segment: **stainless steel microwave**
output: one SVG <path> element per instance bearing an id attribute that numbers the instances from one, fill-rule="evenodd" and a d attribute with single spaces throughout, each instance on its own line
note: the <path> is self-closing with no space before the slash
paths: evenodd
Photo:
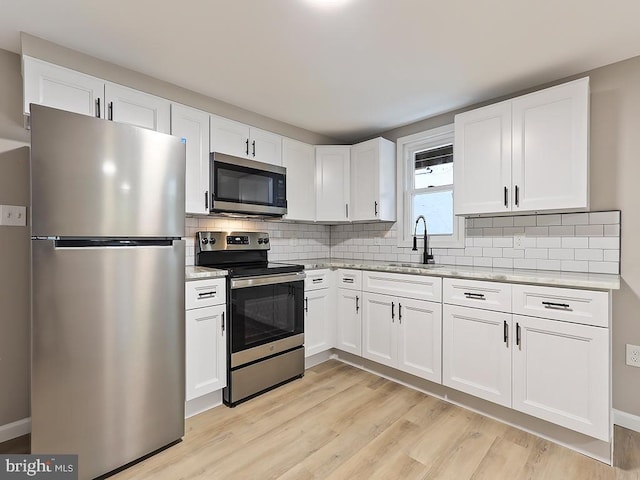
<path id="1" fill-rule="evenodd" d="M 211 200 L 209 209 L 211 213 L 222 213 L 273 216 L 282 216 L 287 213 L 286 186 L 286 168 L 220 153 L 214 152 L 210 154 L 210 184 Z"/>

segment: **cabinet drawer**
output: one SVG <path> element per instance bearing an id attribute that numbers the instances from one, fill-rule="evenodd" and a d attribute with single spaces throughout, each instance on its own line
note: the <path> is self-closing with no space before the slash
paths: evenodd
<path id="1" fill-rule="evenodd" d="M 520 285 L 513 285 L 513 313 L 525 315 L 559 320 L 576 323 L 604 327 L 609 327 L 609 296 L 608 292 L 593 291 L 551 287 Z"/>
<path id="2" fill-rule="evenodd" d="M 356 270 L 339 269 L 337 272 L 337 284 L 339 288 L 345 288 L 355 290 L 362 290 L 362 271 Z"/>
<path id="3" fill-rule="evenodd" d="M 310 291 L 324 288 L 328 288 L 330 285 L 330 273 L 331 273 L 329 269 L 320 269 L 318 270 L 309 270 L 305 271 L 306 276 L 304 282 L 305 291 Z"/>
<path id="4" fill-rule="evenodd" d="M 203 307 L 222 304 L 226 303 L 226 278 L 217 278 L 219 279 L 202 280 L 187 282 L 185 284 L 185 306 L 186 310 Z"/>
<path id="5" fill-rule="evenodd" d="M 451 304 L 504 312 L 511 312 L 511 285 L 503 283 L 449 278 L 443 279 L 443 303 Z"/>
<path id="6" fill-rule="evenodd" d="M 421 300 L 440 302 L 442 298 L 442 285 L 441 278 L 420 275 L 400 274 L 384 272 L 376 272 L 368 271 L 363 273 L 363 291 L 382 294 Z"/>

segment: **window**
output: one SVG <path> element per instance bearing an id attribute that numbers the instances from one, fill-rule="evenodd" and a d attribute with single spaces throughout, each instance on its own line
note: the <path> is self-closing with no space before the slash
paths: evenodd
<path id="1" fill-rule="evenodd" d="M 421 214 L 426 218 L 431 247 L 464 247 L 464 220 L 453 215 L 453 196 L 454 182 L 453 177 L 454 145 L 453 124 L 401 138 L 397 141 L 398 157 L 398 179 L 400 184 L 398 190 L 398 203 L 401 211 L 399 215 L 402 224 L 399 228 L 399 246 L 410 246 L 416 219 Z M 425 232 L 421 221 L 416 232 L 420 236 Z"/>

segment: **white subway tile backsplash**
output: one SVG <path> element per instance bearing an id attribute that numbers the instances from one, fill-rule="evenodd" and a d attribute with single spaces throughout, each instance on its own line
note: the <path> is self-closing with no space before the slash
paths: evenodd
<path id="1" fill-rule="evenodd" d="M 620 251 L 618 250 L 604 250 L 603 259 L 608 262 L 619 262 L 620 258 Z"/>
<path id="2" fill-rule="evenodd" d="M 589 239 L 585 237 L 562 237 L 562 248 L 589 248 Z"/>
<path id="3" fill-rule="evenodd" d="M 504 248 L 502 250 L 503 254 L 503 258 L 524 258 L 525 254 L 525 250 L 524 249 Z"/>
<path id="4" fill-rule="evenodd" d="M 493 265 L 493 259 L 488 257 L 474 257 L 473 261 L 473 265 L 475 266 L 488 267 L 492 267 Z"/>
<path id="5" fill-rule="evenodd" d="M 493 228 L 483 228 L 483 236 L 488 237 L 501 237 L 503 234 L 503 228 L 495 227 L 491 227 Z"/>
<path id="6" fill-rule="evenodd" d="M 514 260 L 511 258 L 493 258 L 493 267 L 498 268 L 514 268 L 513 263 Z"/>
<path id="7" fill-rule="evenodd" d="M 536 216 L 530 215 L 532 216 L 520 216 L 514 217 L 514 221 L 513 225 L 517 227 L 520 226 L 535 226 L 537 225 L 537 221 Z"/>
<path id="8" fill-rule="evenodd" d="M 575 249 L 575 260 L 601 261 L 603 261 L 603 250 L 593 248 L 595 249 Z"/>
<path id="9" fill-rule="evenodd" d="M 573 260 L 575 256 L 574 249 L 570 248 L 566 248 L 554 249 L 553 248 L 548 251 L 548 259 L 567 260 Z"/>
<path id="10" fill-rule="evenodd" d="M 561 260 L 550 260 L 538 259 L 536 262 L 536 268 L 540 270 L 560 270 L 561 268 Z"/>
<path id="11" fill-rule="evenodd" d="M 598 273 L 619 274 L 619 263 L 615 262 L 589 262 L 589 272 L 594 273 Z"/>
<path id="12" fill-rule="evenodd" d="M 573 213 L 571 214 L 562 214 L 562 225 L 585 225 L 589 224 L 589 213 Z"/>
<path id="13" fill-rule="evenodd" d="M 620 242 L 618 237 L 589 237 L 589 248 L 615 249 L 619 248 Z"/>
<path id="14" fill-rule="evenodd" d="M 478 257 L 482 256 L 482 250 L 484 250 L 480 247 L 468 247 L 464 249 L 464 254 L 465 256 Z"/>
<path id="15" fill-rule="evenodd" d="M 547 259 L 548 257 L 548 249 L 540 248 L 529 248 L 525 249 L 525 258 L 530 259 Z"/>
<path id="16" fill-rule="evenodd" d="M 477 247 L 492 247 L 493 243 L 492 238 L 480 237 L 475 237 L 474 240 L 474 246 Z"/>
<path id="17" fill-rule="evenodd" d="M 473 264 L 473 257 L 455 257 L 455 264 L 457 265 L 472 266 Z"/>
<path id="18" fill-rule="evenodd" d="M 593 212 L 589 213 L 590 221 L 591 224 L 620 224 L 620 211 L 608 211 L 606 212 Z"/>
<path id="19" fill-rule="evenodd" d="M 584 272 L 588 272 L 588 266 L 589 262 L 585 261 L 563 260 L 561 262 L 561 270 L 563 271 Z"/>
<path id="20" fill-rule="evenodd" d="M 532 227 L 534 226 L 530 227 L 526 227 L 525 230 L 525 235 L 528 236 L 548 236 L 549 234 L 549 229 L 548 227 L 538 226 Z"/>
<path id="21" fill-rule="evenodd" d="M 560 214 L 554 214 L 552 215 L 541 215 L 537 216 L 537 226 L 548 226 L 561 225 L 562 223 Z"/>
<path id="22" fill-rule="evenodd" d="M 525 227 L 520 226 L 518 227 L 504 227 L 503 230 L 503 234 L 506 236 L 521 235 L 525 233 Z"/>
<path id="23" fill-rule="evenodd" d="M 508 248 L 512 248 L 513 246 L 513 238 L 511 237 L 495 237 L 497 238 L 493 238 L 493 247 Z"/>
<path id="24" fill-rule="evenodd" d="M 503 248 L 483 248 L 483 252 L 482 253 L 483 257 L 502 257 Z"/>
<path id="25" fill-rule="evenodd" d="M 561 248 L 561 238 L 557 237 L 538 237 L 536 240 L 536 248 Z"/>
<path id="26" fill-rule="evenodd" d="M 474 229 L 475 228 L 479 228 L 492 227 L 493 225 L 493 219 L 491 218 L 475 218 L 473 222 Z"/>
<path id="27" fill-rule="evenodd" d="M 514 224 L 514 217 L 506 216 L 504 217 L 494 217 L 493 220 L 493 227 L 512 227 Z"/>
<path id="28" fill-rule="evenodd" d="M 614 225 L 604 225 L 604 236 L 614 236 L 619 237 L 620 235 L 620 227 L 619 223 Z"/>
<path id="29" fill-rule="evenodd" d="M 575 236 L 604 236 L 604 225 L 577 225 L 575 228 Z"/>
<path id="30" fill-rule="evenodd" d="M 537 264 L 535 259 L 514 259 L 514 268 L 529 269 L 536 269 Z"/>
<path id="31" fill-rule="evenodd" d="M 549 226 L 549 236 L 559 236 L 561 237 L 566 236 L 575 236 L 575 227 L 571 225 L 566 225 L 562 226 Z"/>

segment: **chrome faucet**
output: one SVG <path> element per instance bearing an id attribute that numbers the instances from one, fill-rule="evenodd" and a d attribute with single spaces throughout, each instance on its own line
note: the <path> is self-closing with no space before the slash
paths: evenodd
<path id="1" fill-rule="evenodd" d="M 419 221 L 422 219 L 424 226 L 424 232 L 423 255 L 422 264 L 430 264 L 434 263 L 434 259 L 433 255 L 429 253 L 428 242 L 427 223 L 425 218 L 423 215 L 419 215 L 416 220 L 414 228 L 413 239 L 413 246 L 412 251 L 417 251 L 417 239 L 416 234 Z"/>

